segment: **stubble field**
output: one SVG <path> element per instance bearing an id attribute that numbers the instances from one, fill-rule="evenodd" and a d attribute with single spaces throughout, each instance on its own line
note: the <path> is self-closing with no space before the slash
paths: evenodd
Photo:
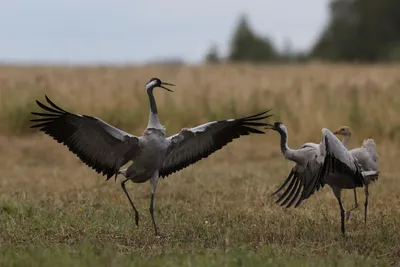
<path id="1" fill-rule="evenodd" d="M 269 66 L 232 65 L 192 67 L 169 66 L 117 67 L 0 67 L 0 234 L 0 266 L 13 266 L 234 266 L 399 266 L 400 262 L 400 75 L 400 66 L 311 65 Z M 377 183 L 370 186 L 369 216 L 366 230 L 363 223 L 364 189 L 358 188 L 360 209 L 353 213 L 347 224 L 347 238 L 340 235 L 340 217 L 337 202 L 330 188 L 326 186 L 297 208 L 281 208 L 270 195 L 285 179 L 293 164 L 280 154 L 278 133 L 271 131 L 261 136 L 244 136 L 205 159 L 159 182 L 156 195 L 155 215 L 162 238 L 155 238 L 148 209 L 150 201 L 150 183 L 126 185 L 140 213 L 139 227 L 135 226 L 130 206 L 120 187 L 121 177 L 107 181 L 80 162 L 68 149 L 42 133 L 29 128 L 30 111 L 39 111 L 34 99 L 44 100 L 44 93 L 62 107 L 73 112 L 97 116 L 115 126 L 140 136 L 147 124 L 149 106 L 144 85 L 152 76 L 176 84 L 173 94 L 160 89 L 155 91 L 161 121 L 167 128 L 168 135 L 178 132 L 181 128 L 195 126 L 211 120 L 235 118 L 271 108 L 274 115 L 268 122 L 281 121 L 287 125 L 289 132 L 289 145 L 296 149 L 306 142 L 320 142 L 322 127 L 335 130 L 344 124 L 350 126 L 354 132 L 349 148 L 360 146 L 363 138 L 372 137 L 377 141 L 381 175 Z M 353 191 L 343 191 L 345 209 L 353 206 Z"/>

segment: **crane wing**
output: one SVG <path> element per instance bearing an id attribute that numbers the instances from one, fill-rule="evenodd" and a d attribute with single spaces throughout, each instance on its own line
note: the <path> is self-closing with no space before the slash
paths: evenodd
<path id="1" fill-rule="evenodd" d="M 169 145 L 165 159 L 159 173 L 163 178 L 192 164 L 204 158 L 206 158 L 211 154 L 220 149 L 235 139 L 244 135 L 248 135 L 252 133 L 257 134 L 264 134 L 264 132 L 254 128 L 251 126 L 267 126 L 267 124 L 258 121 L 273 116 L 269 114 L 265 115 L 271 110 L 268 110 L 261 113 L 251 116 L 238 119 L 234 119 L 214 121 L 192 128 L 187 129 L 182 129 L 179 133 L 167 138 Z"/>
<path id="2" fill-rule="evenodd" d="M 37 128 L 53 138 L 59 143 L 63 144 L 86 164 L 97 172 L 107 176 L 106 181 L 111 178 L 114 174 L 117 175 L 119 169 L 135 156 L 134 155 L 139 152 L 139 138 L 116 128 L 110 125 L 98 118 L 90 116 L 71 113 L 62 109 L 55 104 L 46 96 L 45 97 L 50 106 L 47 106 L 36 100 L 37 105 L 50 113 L 45 113 L 31 112 L 32 114 L 41 117 L 30 121 L 37 123 L 30 127 Z"/>
<path id="3" fill-rule="evenodd" d="M 323 135 L 321 145 L 321 150 L 326 152 L 321 154 L 324 156 L 322 168 L 321 168 L 317 178 L 304 189 L 302 196 L 305 199 L 315 192 L 319 183 L 323 182 L 323 178 L 329 175 L 336 174 L 347 175 L 349 179 L 353 179 L 357 187 L 362 187 L 365 183 L 361 167 L 357 160 L 347 149 L 342 143 L 332 132 L 323 127 L 322 132 Z"/>
<path id="4" fill-rule="evenodd" d="M 295 207 L 298 207 L 304 199 L 303 194 L 304 189 L 311 183 L 318 179 L 318 175 L 322 167 L 321 152 L 318 145 L 314 144 L 311 145 L 303 145 L 300 149 L 299 153 L 302 153 L 305 163 L 303 166 L 298 163 L 294 165 L 285 181 L 271 196 L 275 195 L 283 189 L 287 184 L 288 186 L 282 195 L 278 199 L 275 203 L 281 202 L 281 206 L 286 205 L 286 209 L 287 208 L 291 207 L 295 202 L 297 200 Z M 317 191 L 324 186 L 323 180 L 317 181 L 315 191 Z"/>

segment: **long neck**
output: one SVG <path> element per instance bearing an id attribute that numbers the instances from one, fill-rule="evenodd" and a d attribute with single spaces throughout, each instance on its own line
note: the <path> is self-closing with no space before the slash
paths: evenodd
<path id="1" fill-rule="evenodd" d="M 154 128 L 159 129 L 163 128 L 159 121 L 158 116 L 158 112 L 156 102 L 153 93 L 153 88 L 151 88 L 147 90 L 148 96 L 149 97 L 150 109 L 149 119 L 147 128 Z"/>
<path id="2" fill-rule="evenodd" d="M 279 131 L 281 138 L 280 147 L 281 145 L 281 151 L 285 158 L 290 159 L 288 160 L 293 160 L 294 152 L 293 150 L 288 147 L 288 136 L 287 132 L 281 131 Z"/>
<path id="3" fill-rule="evenodd" d="M 347 146 L 351 137 L 351 134 L 347 134 L 349 135 L 345 135 L 342 141 L 342 143 L 347 149 Z"/>

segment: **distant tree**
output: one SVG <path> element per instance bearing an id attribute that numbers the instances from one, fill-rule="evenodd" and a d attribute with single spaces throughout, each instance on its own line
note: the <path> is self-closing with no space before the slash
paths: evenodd
<path id="1" fill-rule="evenodd" d="M 212 45 L 209 50 L 206 56 L 205 61 L 208 63 L 218 63 L 220 60 L 218 53 L 218 50 L 216 45 Z"/>
<path id="2" fill-rule="evenodd" d="M 249 24 L 245 15 L 242 15 L 239 20 L 239 22 L 233 35 L 230 46 L 230 50 L 229 54 L 228 59 L 232 61 L 242 61 L 261 62 L 270 61 L 275 59 L 277 54 L 271 42 L 268 38 L 264 38 L 259 36 L 254 33 Z"/>
<path id="3" fill-rule="evenodd" d="M 400 34 L 400 0 L 333 0 L 330 5 L 330 21 L 312 50 L 311 56 L 331 60 L 360 61 L 378 61 L 398 58 L 399 54 Z"/>

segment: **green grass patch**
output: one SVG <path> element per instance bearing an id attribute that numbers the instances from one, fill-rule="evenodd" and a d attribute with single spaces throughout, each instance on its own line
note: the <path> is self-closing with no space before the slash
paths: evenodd
<path id="1" fill-rule="evenodd" d="M 142 251 L 130 252 L 121 252 L 120 249 L 110 246 L 99 247 L 95 244 L 88 243 L 79 246 L 73 247 L 65 245 L 61 245 L 54 247 L 26 247 L 18 250 L 7 248 L 0 249 L 0 265 L 5 267 L 8 266 L 28 266 L 49 267 L 56 266 L 60 267 L 67 266 L 80 266 L 85 267 L 100 266 L 163 266 L 168 267 L 181 266 L 216 267 L 229 266 L 233 267 L 250 266 L 305 266 L 324 266 L 328 267 L 339 266 L 343 267 L 350 266 L 370 267 L 375 266 L 389 266 L 389 263 L 378 262 L 371 258 L 366 258 L 361 256 L 339 255 L 333 251 L 328 253 L 325 257 L 317 256 L 313 256 L 312 253 L 302 256 L 294 256 L 287 253 L 276 252 L 272 249 L 265 248 L 253 251 L 245 251 L 240 249 L 205 251 L 187 251 L 183 250 L 156 252 L 149 248 Z"/>

